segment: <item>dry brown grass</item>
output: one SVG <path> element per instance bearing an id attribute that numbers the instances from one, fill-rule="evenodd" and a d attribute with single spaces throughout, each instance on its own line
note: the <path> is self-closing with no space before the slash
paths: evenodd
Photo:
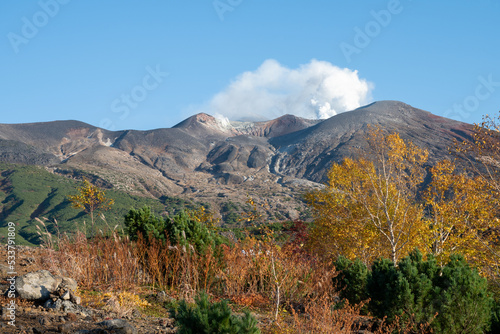
<path id="1" fill-rule="evenodd" d="M 146 283 L 148 279 L 134 254 L 132 243 L 128 239 L 119 236 L 114 231 L 111 236 L 98 235 L 90 240 L 81 232 L 77 232 L 73 237 L 65 235 L 60 238 L 57 251 L 52 248 L 47 248 L 44 259 L 45 265 L 50 271 L 58 275 L 71 276 L 79 282 L 79 286 L 84 289 L 111 290 L 120 290 L 129 289 Z"/>
<path id="2" fill-rule="evenodd" d="M 332 280 L 336 273 L 331 263 L 325 263 L 292 246 L 280 247 L 272 241 L 260 241 L 250 238 L 231 246 L 221 245 L 218 249 L 199 254 L 191 247 L 173 246 L 168 243 L 149 238 L 149 243 L 139 235 L 138 242 L 132 242 L 126 237 L 120 237 L 114 230 L 107 235 L 101 234 L 89 240 L 80 232 L 71 237 L 66 235 L 59 238 L 56 247 L 46 247 L 44 263 L 53 273 L 74 277 L 83 289 L 106 292 L 115 291 L 107 300 L 102 300 L 106 295 L 95 297 L 103 302 L 101 306 L 122 314 L 128 313 L 137 305 L 119 300 L 120 292 L 132 290 L 138 291 L 139 287 L 168 291 L 168 295 L 189 300 L 199 291 L 204 290 L 217 299 L 225 298 L 242 307 L 246 306 L 261 314 L 260 325 L 264 333 L 352 333 L 362 329 L 372 329 L 379 333 L 411 333 L 410 327 L 393 323 L 390 327 L 382 322 L 376 329 L 371 326 L 376 323 L 372 318 L 361 315 L 362 305 L 351 306 L 347 304 L 339 309 L 334 308 L 338 302 L 338 292 Z M 427 328 L 421 328 L 420 333 L 428 333 Z"/>
<path id="3" fill-rule="evenodd" d="M 152 285 L 162 290 L 168 290 L 173 293 L 177 292 L 182 298 L 191 299 L 197 291 L 203 290 L 208 292 L 212 290 L 217 281 L 216 271 L 218 272 L 221 264 L 213 250 L 209 247 L 204 254 L 198 254 L 193 247 L 184 247 L 179 245 L 173 246 L 168 242 L 163 242 L 150 237 L 148 242 L 140 235 L 134 247 L 134 255 L 140 265 L 147 274 Z"/>

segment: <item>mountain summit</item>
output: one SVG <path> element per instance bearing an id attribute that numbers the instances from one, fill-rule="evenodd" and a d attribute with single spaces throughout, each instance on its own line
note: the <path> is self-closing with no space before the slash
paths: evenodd
<path id="1" fill-rule="evenodd" d="M 310 120 L 288 114 L 273 120 L 267 121 L 252 122 L 234 121 L 230 121 L 224 118 L 217 118 L 204 113 L 199 113 L 177 124 L 173 128 L 181 129 L 196 137 L 211 135 L 221 135 L 230 136 L 245 135 L 270 138 L 280 136 L 298 131 L 319 123 L 322 120 Z"/>

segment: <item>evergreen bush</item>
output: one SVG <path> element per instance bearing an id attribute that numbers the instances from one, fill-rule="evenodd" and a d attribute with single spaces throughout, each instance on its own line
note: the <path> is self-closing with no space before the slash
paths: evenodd
<path id="1" fill-rule="evenodd" d="M 140 209 L 132 209 L 125 215 L 125 219 L 124 223 L 126 228 L 126 232 L 132 240 L 137 240 L 138 235 L 141 234 L 144 238 L 155 237 L 153 238 L 164 240 L 165 238 L 164 232 L 165 228 L 165 220 L 161 217 L 156 217 L 152 212 L 150 206 L 145 206 Z"/>
<path id="2" fill-rule="evenodd" d="M 357 304 L 367 299 L 366 288 L 366 282 L 368 275 L 368 268 L 358 259 L 352 261 L 343 256 L 340 256 L 335 263 L 335 268 L 339 273 L 333 280 L 335 285 L 339 288 L 341 299 L 347 299 L 351 305 Z"/>
<path id="3" fill-rule="evenodd" d="M 178 329 L 178 334 L 197 334 L 201 333 L 208 334 L 257 334 L 261 332 L 257 327 L 257 321 L 247 310 L 242 317 L 233 315 L 226 301 L 210 303 L 207 293 L 201 292 L 195 298 L 195 305 L 191 306 L 184 300 L 180 301 L 179 306 L 175 309 L 170 309 L 171 316 L 175 319 Z"/>
<path id="4" fill-rule="evenodd" d="M 380 318 L 387 316 L 388 322 L 394 321 L 396 316 L 401 316 L 405 310 L 405 308 L 410 302 L 413 297 L 411 293 L 410 286 L 408 282 L 400 271 L 394 265 L 389 259 L 379 259 L 373 263 L 371 272 L 367 280 L 367 292 L 370 299 L 369 308 L 374 315 Z"/>
<path id="5" fill-rule="evenodd" d="M 192 245 L 198 253 L 204 253 L 207 249 L 221 243 L 221 239 L 219 235 L 210 231 L 206 225 L 191 218 L 185 212 L 181 212 L 172 218 L 167 218 L 165 225 L 165 231 L 171 243 L 174 245 L 178 244 L 182 246 L 188 247 Z"/>
<path id="6" fill-rule="evenodd" d="M 493 299 L 488 291 L 487 280 L 479 275 L 476 270 L 471 268 L 462 256 L 452 255 L 448 263 L 442 270 L 441 275 L 436 276 L 434 282 L 435 288 L 433 292 L 433 299 L 438 315 L 432 325 L 436 333 L 483 333 L 490 323 L 493 304 Z"/>
<path id="7" fill-rule="evenodd" d="M 415 329 L 421 324 L 431 323 L 431 327 L 435 333 L 482 333 L 487 330 L 492 319 L 492 312 L 493 300 L 488 291 L 486 278 L 481 278 L 478 272 L 470 267 L 462 256 L 457 255 L 451 256 L 450 260 L 443 268 L 439 267 L 434 258 L 429 255 L 427 261 L 423 261 L 421 253 L 416 250 L 399 262 L 397 267 L 388 259 L 380 259 L 375 262 L 367 279 L 367 293 L 370 298 L 369 309 L 376 316 L 380 318 L 386 316 L 389 322 L 394 321 L 397 317 L 402 324 L 412 322 Z"/>
<path id="8" fill-rule="evenodd" d="M 209 230 L 206 225 L 193 219 L 185 212 L 181 212 L 171 218 L 156 217 L 151 211 L 150 207 L 146 206 L 140 209 L 131 209 L 125 217 L 125 221 L 126 231 L 132 240 L 137 240 L 139 232 L 146 240 L 151 237 L 161 240 L 165 240 L 167 238 L 172 245 L 180 245 L 189 249 L 191 245 L 199 253 L 204 253 L 208 247 L 212 247 L 223 242 L 221 238 L 218 234 Z"/>

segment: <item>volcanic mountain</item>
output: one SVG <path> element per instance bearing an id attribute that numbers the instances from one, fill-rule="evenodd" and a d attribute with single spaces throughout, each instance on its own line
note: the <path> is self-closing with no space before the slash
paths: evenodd
<path id="1" fill-rule="evenodd" d="M 391 132 L 399 132 L 403 138 L 429 150 L 431 162 L 449 155 L 447 149 L 455 139 L 462 140 L 469 137 L 473 129 L 472 125 L 440 117 L 398 101 L 381 101 L 322 120 L 307 120 L 290 114 L 267 122 L 234 122 L 218 119 L 206 114 L 195 115 L 171 128 L 142 131 L 133 130 L 110 131 L 76 121 L 63 121 L 23 124 L 0 124 L 0 162 L 38 165 L 54 173 L 75 177 L 84 172 L 95 177 L 108 187 L 157 198 L 164 196 L 178 196 L 213 203 L 216 208 L 226 201 L 244 202 L 247 195 L 267 200 L 270 212 L 276 211 L 289 218 L 298 218 L 304 206 L 300 198 L 301 193 L 326 181 L 326 172 L 333 162 L 340 162 L 344 157 L 353 155 L 366 147 L 365 137 L 369 124 L 379 126 Z"/>

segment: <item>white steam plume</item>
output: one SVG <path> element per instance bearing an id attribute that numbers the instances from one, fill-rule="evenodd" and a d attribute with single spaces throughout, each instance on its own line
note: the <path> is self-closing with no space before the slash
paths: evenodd
<path id="1" fill-rule="evenodd" d="M 243 73 L 224 90 L 213 97 L 205 107 L 198 111 L 214 115 L 217 114 L 222 115 L 232 120 L 242 120 L 253 121 L 274 119 L 285 114 L 290 114 L 311 119 L 324 119 L 345 111 L 352 110 L 370 102 L 373 85 L 364 79 L 360 79 L 356 70 L 344 69 L 335 66 L 328 62 L 315 60 L 296 69 L 289 69 L 274 60 L 267 60 L 255 71 Z"/>

